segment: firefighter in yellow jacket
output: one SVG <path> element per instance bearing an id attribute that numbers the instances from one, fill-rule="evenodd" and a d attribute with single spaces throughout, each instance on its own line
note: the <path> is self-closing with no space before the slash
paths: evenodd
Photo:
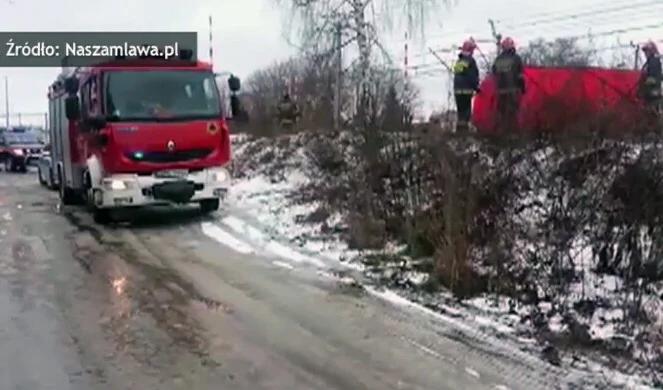
<path id="1" fill-rule="evenodd" d="M 470 39 L 464 42 L 453 69 L 454 73 L 454 93 L 457 111 L 457 122 L 456 131 L 461 132 L 468 130 L 472 112 L 472 99 L 475 93 L 479 91 L 479 72 L 478 67 L 473 55 L 476 45 L 474 41 Z"/>

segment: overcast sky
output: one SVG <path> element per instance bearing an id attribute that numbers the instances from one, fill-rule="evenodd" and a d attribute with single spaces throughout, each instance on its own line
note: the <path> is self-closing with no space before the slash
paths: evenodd
<path id="1" fill-rule="evenodd" d="M 274 0 L 13 0 L 0 0 L 0 24 L 4 31 L 197 31 L 199 35 L 199 57 L 207 60 L 208 44 L 208 16 L 212 14 L 214 21 L 214 53 L 216 70 L 232 70 L 244 78 L 252 71 L 294 54 L 294 49 L 287 44 L 282 31 L 287 15 L 276 7 Z M 432 12 L 426 26 L 427 39 L 410 42 L 410 64 L 434 63 L 435 59 L 424 52 L 427 47 L 439 48 L 457 45 L 468 35 L 489 40 L 492 34 L 487 19 L 492 18 L 498 21 L 497 27 L 501 32 L 513 35 L 517 43 L 523 44 L 539 35 L 548 38 L 586 33 L 591 28 L 595 32 L 642 27 L 658 23 L 660 28 L 649 28 L 612 35 L 594 44 L 599 47 L 614 45 L 619 37 L 626 42 L 630 39 L 641 41 L 648 38 L 663 39 L 663 21 L 660 17 L 663 13 L 663 1 L 639 0 L 555 0 L 454 0 L 449 8 L 441 6 Z M 61 69 L 55 68 L 0 68 L 0 74 L 9 76 L 10 113 L 47 112 L 46 89 Z M 447 99 L 447 88 L 442 74 L 424 76 L 411 71 L 412 75 L 422 88 L 425 112 L 444 104 Z M 384 38 L 397 64 L 402 63 L 405 27 L 396 25 L 391 34 L 385 33 Z M 494 46 L 488 43 L 480 45 L 483 51 L 489 52 Z M 4 113 L 4 94 L 0 94 L 0 112 Z M 455 56 L 452 52 L 444 57 L 450 60 Z M 612 12 L 599 12 L 612 7 Z M 531 22 L 536 20 L 543 21 L 535 25 Z M 405 1 L 394 0 L 397 4 Z"/>

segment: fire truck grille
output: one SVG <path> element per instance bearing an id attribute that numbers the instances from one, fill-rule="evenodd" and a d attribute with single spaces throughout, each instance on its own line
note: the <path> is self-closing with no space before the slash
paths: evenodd
<path id="1" fill-rule="evenodd" d="M 186 150 L 170 152 L 160 152 L 126 153 L 126 157 L 134 161 L 138 161 L 156 163 L 162 163 L 179 162 L 193 160 L 203 158 L 211 153 L 213 149 L 189 149 L 191 150 Z"/>

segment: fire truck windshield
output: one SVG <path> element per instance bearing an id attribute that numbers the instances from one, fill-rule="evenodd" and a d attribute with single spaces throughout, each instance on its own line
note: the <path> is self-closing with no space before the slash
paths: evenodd
<path id="1" fill-rule="evenodd" d="M 110 121 L 184 120 L 191 119 L 209 119 L 221 116 L 221 107 L 219 95 L 213 73 L 209 72 L 180 70 L 173 70 L 151 71 L 117 71 L 106 73 L 106 113 Z"/>

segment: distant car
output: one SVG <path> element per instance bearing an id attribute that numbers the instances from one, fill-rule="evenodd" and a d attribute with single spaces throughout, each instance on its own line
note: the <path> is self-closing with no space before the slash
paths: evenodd
<path id="1" fill-rule="evenodd" d="M 47 188 L 52 189 L 57 188 L 57 184 L 55 181 L 52 166 L 52 160 L 49 151 L 44 151 L 41 157 L 37 162 L 38 174 L 39 183 Z"/>
<path id="2" fill-rule="evenodd" d="M 42 142 L 40 142 L 39 135 L 33 132 L 21 132 L 7 131 L 0 134 L 0 160 L 4 162 L 5 171 L 17 172 L 15 171 L 27 172 L 27 166 L 35 162 L 40 159 L 43 152 L 44 146 Z"/>

